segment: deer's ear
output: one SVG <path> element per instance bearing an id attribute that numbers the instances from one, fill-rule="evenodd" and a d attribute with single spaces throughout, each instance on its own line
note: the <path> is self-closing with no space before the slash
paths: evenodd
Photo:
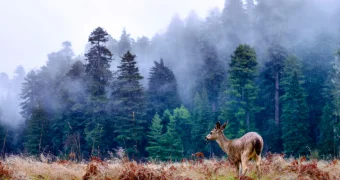
<path id="1" fill-rule="evenodd" d="M 227 124 L 228 123 L 224 123 L 221 127 L 221 130 L 224 130 Z"/>
<path id="2" fill-rule="evenodd" d="M 220 123 L 219 120 L 216 124 L 216 128 L 215 126 L 216 129 L 220 129 Z"/>

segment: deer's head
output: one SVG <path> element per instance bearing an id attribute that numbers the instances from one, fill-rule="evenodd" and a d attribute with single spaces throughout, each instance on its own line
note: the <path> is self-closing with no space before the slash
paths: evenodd
<path id="1" fill-rule="evenodd" d="M 227 123 L 222 124 L 224 125 L 220 125 L 220 122 L 217 122 L 215 126 L 206 137 L 206 140 L 214 140 L 218 139 L 219 136 L 223 135 L 223 131 L 225 128 L 227 124 Z"/>

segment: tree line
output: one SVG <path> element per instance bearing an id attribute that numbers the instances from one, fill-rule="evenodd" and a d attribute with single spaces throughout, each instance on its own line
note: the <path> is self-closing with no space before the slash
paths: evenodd
<path id="1" fill-rule="evenodd" d="M 268 25 L 283 27 L 290 18 L 289 14 L 281 17 L 265 7 L 274 7 L 283 12 L 289 11 L 293 14 L 304 9 L 293 9 L 290 3 L 285 3 L 279 7 L 268 0 L 248 1 L 244 8 L 241 1 L 234 0 L 226 4 L 221 14 L 211 13 L 203 23 L 194 14 L 189 15 L 186 25 L 176 17 L 171 22 L 165 35 L 157 35 L 151 42 L 145 37 L 138 39 L 136 43 L 124 29 L 119 41 L 114 40 L 102 27 L 96 28 L 89 36 L 85 55 L 75 57 L 70 42 L 64 42 L 60 51 L 48 54 L 48 60 L 45 66 L 27 73 L 22 84 L 21 97 L 21 114 L 25 122 L 15 131 L 4 125 L 0 126 L 0 141 L 3 145 L 2 153 L 26 153 L 34 155 L 49 153 L 60 156 L 73 152 L 80 158 L 95 156 L 105 157 L 119 147 L 125 149 L 129 158 L 140 159 L 179 160 L 201 150 L 208 157 L 224 155 L 215 143 L 206 143 L 204 138 L 214 126 L 216 121 L 229 122 L 225 132 L 227 138 L 237 138 L 250 131 L 257 131 L 264 137 L 265 152 L 283 152 L 291 156 L 312 155 L 322 158 L 339 156 L 339 81 L 339 62 L 340 52 L 333 53 L 336 47 L 333 33 L 315 33 L 316 37 L 307 44 L 292 43 L 292 40 L 301 34 L 299 30 L 293 29 L 284 30 L 272 29 Z M 159 58 L 148 69 L 142 66 L 151 63 L 149 53 Z M 250 45 L 256 31 L 256 45 Z M 163 46 L 161 42 L 166 42 L 168 46 Z"/>

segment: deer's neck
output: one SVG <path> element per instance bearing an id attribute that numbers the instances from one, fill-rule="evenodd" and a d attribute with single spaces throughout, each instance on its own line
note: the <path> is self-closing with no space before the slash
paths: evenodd
<path id="1" fill-rule="evenodd" d="M 219 135 L 216 141 L 223 150 L 224 151 L 228 154 L 228 148 L 231 141 L 232 140 L 227 139 L 223 133 L 220 135 Z"/>

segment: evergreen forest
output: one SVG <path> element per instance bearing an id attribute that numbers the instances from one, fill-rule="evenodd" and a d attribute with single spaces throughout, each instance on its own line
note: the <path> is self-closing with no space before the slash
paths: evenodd
<path id="1" fill-rule="evenodd" d="M 206 18 L 201 18 L 193 11 L 185 18 L 174 15 L 166 30 L 151 37 L 132 38 L 127 29 L 123 29 L 119 39 L 114 39 L 104 27 L 94 27 L 84 48 L 84 54 L 75 55 L 70 41 L 63 41 L 59 50 L 48 54 L 45 65 L 37 69 L 26 71 L 21 65 L 16 69 L 11 79 L 4 73 L 0 74 L 0 108 L 0 154 L 20 154 L 38 156 L 42 153 L 61 157 L 65 157 L 71 152 L 75 153 L 78 159 L 87 159 L 93 156 L 104 158 L 121 148 L 130 159 L 143 160 L 179 161 L 183 158 L 190 158 L 193 153 L 203 152 L 206 157 L 221 157 L 225 155 L 216 142 L 206 142 L 205 137 L 215 125 L 217 121 L 229 123 L 224 132 L 227 138 L 237 138 L 251 131 L 257 132 L 265 139 L 263 152 L 282 153 L 289 157 L 312 156 L 322 159 L 330 159 L 340 156 L 340 12 L 340 8 L 330 14 L 311 0 L 227 0 L 223 9 L 212 9 Z M 13 125 L 14 119 L 21 119 Z"/>

